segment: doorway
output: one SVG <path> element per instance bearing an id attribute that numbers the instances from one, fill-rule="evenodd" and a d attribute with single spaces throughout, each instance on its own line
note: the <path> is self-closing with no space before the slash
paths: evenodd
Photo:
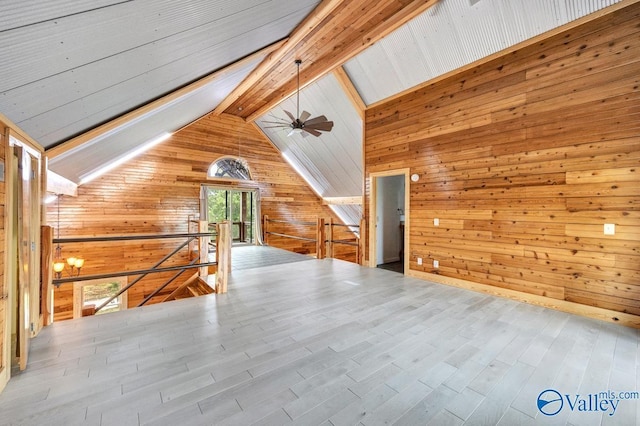
<path id="1" fill-rule="evenodd" d="M 235 245 L 244 244 L 260 244 L 259 236 L 261 235 L 259 228 L 259 194 L 257 189 L 250 189 L 236 188 L 232 189 L 205 185 L 202 189 L 202 210 L 201 215 L 203 219 L 209 222 L 210 227 L 217 223 L 228 220 L 231 224 L 232 240 Z"/>
<path id="2" fill-rule="evenodd" d="M 9 215 L 6 228 L 11 230 L 11 236 L 7 246 L 9 254 L 5 271 L 13 287 L 10 292 L 12 299 L 13 311 L 11 328 L 12 332 L 11 346 L 13 357 L 11 366 L 24 370 L 27 364 L 30 339 L 35 336 L 42 326 L 42 298 L 47 295 L 40 293 L 40 231 L 41 211 L 40 199 L 41 189 L 41 153 L 10 134 L 9 141 L 11 148 L 7 156 L 7 194 Z"/>
<path id="3" fill-rule="evenodd" d="M 409 169 L 398 170 L 371 174 L 370 218 L 369 223 L 373 225 L 370 232 L 370 266 L 377 267 L 403 273 L 408 270 L 408 238 L 406 230 L 408 229 L 409 207 L 408 183 Z"/>

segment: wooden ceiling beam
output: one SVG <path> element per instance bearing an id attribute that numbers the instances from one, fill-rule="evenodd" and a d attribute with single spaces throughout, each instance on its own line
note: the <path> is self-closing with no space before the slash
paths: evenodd
<path id="1" fill-rule="evenodd" d="M 292 47 L 298 46 L 307 37 L 334 11 L 336 7 L 340 6 L 345 0 L 324 0 L 321 4 L 298 25 L 284 44 L 278 49 L 267 56 L 259 66 L 246 77 L 244 81 L 233 90 L 212 112 L 214 115 L 218 115 L 225 111 L 245 93 L 250 88 L 262 80 L 281 62 L 284 57 L 292 51 Z"/>
<path id="2" fill-rule="evenodd" d="M 323 197 L 323 205 L 362 205 L 362 196 L 344 196 L 342 197 Z"/>
<path id="3" fill-rule="evenodd" d="M 243 92 L 226 112 L 244 117 L 249 122 L 254 121 L 284 100 L 295 94 L 297 87 L 293 57 L 304 59 L 301 69 L 301 88 L 315 81 L 343 64 L 373 44 L 437 3 L 438 0 L 407 0 L 403 2 L 393 1 L 374 2 L 363 0 L 354 0 L 347 2 L 328 16 L 309 36 L 295 45 L 289 42 L 278 55 L 282 58 L 290 57 L 291 63 L 284 61 L 271 68 L 270 72 L 250 86 L 243 86 Z M 251 105 L 238 112 L 238 107 L 244 104 Z M 282 82 L 281 75 L 287 76 L 287 80 Z M 256 106 L 257 98 L 262 105 Z"/>
<path id="4" fill-rule="evenodd" d="M 333 72 L 334 76 L 338 81 L 345 93 L 360 116 L 364 121 L 365 115 L 366 105 L 350 78 L 342 66 L 338 66 Z"/>
<path id="5" fill-rule="evenodd" d="M 66 195 L 70 196 L 77 197 L 77 192 L 78 186 L 75 182 L 71 181 L 56 173 L 51 170 L 47 169 L 47 174 L 46 191 L 58 195 Z"/>

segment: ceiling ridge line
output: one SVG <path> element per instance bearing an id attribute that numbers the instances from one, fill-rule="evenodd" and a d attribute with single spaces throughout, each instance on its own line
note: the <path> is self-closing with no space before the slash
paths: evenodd
<path id="1" fill-rule="evenodd" d="M 393 32 L 412 19 L 421 14 L 439 2 L 441 0 L 422 0 L 420 1 L 412 1 L 409 6 L 405 7 L 394 14 L 386 20 L 381 22 L 354 41 L 349 46 L 344 46 L 344 50 L 350 52 L 343 56 L 336 55 L 324 65 L 322 69 L 303 82 L 301 89 L 309 85 L 328 74 L 378 41 Z M 248 115 L 245 119 L 248 123 L 254 121 L 295 93 L 296 89 L 283 93 L 280 99 L 269 102 Z M 278 88 L 282 89 L 288 82 Z"/>
<path id="2" fill-rule="evenodd" d="M 211 112 L 215 115 L 219 115 L 223 112 L 245 93 L 246 90 L 270 72 L 274 65 L 280 62 L 287 54 L 291 52 L 291 47 L 295 47 L 299 43 L 315 30 L 317 23 L 321 22 L 333 12 L 336 8 L 342 4 L 344 0 L 325 0 L 293 30 L 286 42 L 281 47 L 270 54 Z"/>

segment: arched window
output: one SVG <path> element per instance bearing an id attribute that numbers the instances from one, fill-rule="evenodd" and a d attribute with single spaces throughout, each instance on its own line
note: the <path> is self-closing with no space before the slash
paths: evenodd
<path id="1" fill-rule="evenodd" d="M 251 174 L 248 165 L 244 159 L 237 157 L 230 157 L 221 157 L 211 164 L 208 171 L 208 177 L 213 178 L 225 178 L 243 180 L 251 180 Z"/>

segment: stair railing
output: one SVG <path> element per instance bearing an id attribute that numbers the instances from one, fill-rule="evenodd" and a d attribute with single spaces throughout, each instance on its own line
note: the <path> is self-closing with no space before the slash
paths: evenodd
<path id="1" fill-rule="evenodd" d="M 320 217 L 315 221 L 302 221 L 292 220 L 272 219 L 265 215 L 263 217 L 263 241 L 268 245 L 271 237 L 278 237 L 312 242 L 316 244 L 316 258 L 321 259 L 328 257 L 334 257 L 334 245 L 339 244 L 355 247 L 355 251 L 356 263 L 363 265 L 364 261 L 366 226 L 366 221 L 362 219 L 359 224 L 350 224 L 334 223 L 332 218 L 326 220 Z M 313 227 L 315 228 L 315 238 L 306 237 L 298 235 L 293 235 L 288 232 L 274 232 L 274 225 L 283 225 L 288 229 L 294 229 L 291 225 Z M 334 227 L 343 227 L 347 228 L 354 233 L 354 239 L 334 239 Z"/>
<path id="2" fill-rule="evenodd" d="M 200 227 L 200 232 L 180 234 L 140 235 L 66 238 L 51 238 L 51 252 L 53 252 L 53 245 L 58 244 L 85 243 L 99 243 L 119 241 L 130 241 L 164 239 L 176 239 L 185 238 L 184 242 L 149 268 L 136 270 L 87 275 L 79 275 L 68 277 L 55 276 L 51 283 L 57 287 L 66 283 L 127 276 L 139 276 L 96 308 L 95 312 L 99 311 L 150 274 L 163 272 L 178 271 L 175 275 L 165 282 L 142 301 L 138 306 L 142 306 L 166 287 L 177 279 L 181 274 L 190 269 L 199 268 L 201 278 L 206 279 L 209 266 L 219 266 L 216 278 L 216 291 L 221 293 L 226 291 L 230 265 L 230 256 L 231 244 L 225 241 L 230 235 L 230 226 L 228 222 L 217 223 L 216 232 L 208 232 L 205 221 L 204 225 Z M 175 255 L 182 249 L 196 239 L 199 240 L 199 248 L 207 251 L 185 265 L 178 265 L 161 267 L 162 264 Z M 212 262 L 207 260 L 209 240 L 215 236 L 217 237 L 216 261 Z M 47 270 L 52 270 L 51 265 L 47 265 Z"/>

